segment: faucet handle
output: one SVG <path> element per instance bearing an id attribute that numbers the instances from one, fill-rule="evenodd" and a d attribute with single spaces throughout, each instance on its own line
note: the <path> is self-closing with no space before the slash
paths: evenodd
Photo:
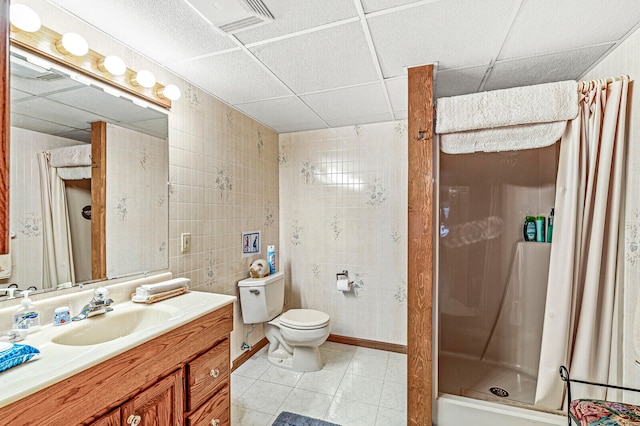
<path id="1" fill-rule="evenodd" d="M 109 290 L 105 287 L 99 287 L 94 290 L 94 300 L 98 302 L 105 302 L 107 299 L 108 294 L 109 296 Z"/>

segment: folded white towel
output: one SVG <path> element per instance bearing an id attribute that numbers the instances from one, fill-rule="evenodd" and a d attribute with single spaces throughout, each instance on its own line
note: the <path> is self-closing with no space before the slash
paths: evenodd
<path id="1" fill-rule="evenodd" d="M 59 167 L 56 169 L 60 178 L 64 180 L 72 180 L 91 179 L 92 170 L 92 166 L 83 166 L 81 167 Z"/>
<path id="2" fill-rule="evenodd" d="M 477 152 L 495 152 L 541 148 L 549 146 L 557 142 L 561 137 L 566 127 L 566 121 L 561 121 L 550 123 L 542 123 L 512 126 L 453 133 L 440 134 L 440 149 L 447 154 L 463 154 Z"/>
<path id="3" fill-rule="evenodd" d="M 49 165 L 52 167 L 68 167 L 87 166 L 91 166 L 91 144 L 80 144 L 82 145 L 77 145 L 52 149 L 50 150 Z"/>
<path id="4" fill-rule="evenodd" d="M 188 286 L 190 279 L 186 278 L 177 278 L 159 283 L 142 285 L 136 288 L 136 295 L 142 297 L 151 295 L 172 290 L 178 288 Z"/>
<path id="5" fill-rule="evenodd" d="M 574 80 L 513 88 L 438 99 L 436 109 L 437 116 L 436 123 L 436 133 L 449 133 L 480 129 L 492 128 L 524 124 L 563 121 L 574 119 L 578 113 L 578 95 L 577 84 Z"/>

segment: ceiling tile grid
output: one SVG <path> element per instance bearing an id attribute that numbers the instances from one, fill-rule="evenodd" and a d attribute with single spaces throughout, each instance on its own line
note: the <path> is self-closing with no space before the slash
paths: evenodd
<path id="1" fill-rule="evenodd" d="M 169 66 L 169 68 L 189 81 L 194 82 L 197 86 L 230 104 L 235 104 L 291 95 L 290 91 L 284 87 L 266 71 L 253 59 L 241 50 L 220 55 L 182 62 Z"/>
<path id="2" fill-rule="evenodd" d="M 370 82 L 377 80 L 377 75 L 371 55 L 361 25 L 356 22 L 290 38 L 259 46 L 250 49 L 274 74 L 296 93 L 306 93 Z"/>
<path id="3" fill-rule="evenodd" d="M 435 85 L 436 97 L 461 95 L 487 90 L 578 78 L 638 27 L 640 20 L 640 1 L 622 0 L 614 3 L 603 0 L 394 0 L 263 0 L 275 18 L 273 22 L 228 36 L 222 35 L 184 0 L 104 0 L 97 2 L 82 0 L 49 0 L 179 75 L 194 85 L 279 132 L 295 131 L 407 118 L 407 86 L 406 67 L 438 63 Z"/>

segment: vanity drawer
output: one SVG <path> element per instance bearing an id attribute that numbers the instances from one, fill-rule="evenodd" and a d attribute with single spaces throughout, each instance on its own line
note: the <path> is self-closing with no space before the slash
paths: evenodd
<path id="1" fill-rule="evenodd" d="M 214 394 L 216 387 L 221 383 L 227 380 L 230 368 L 229 355 L 229 338 L 223 340 L 211 349 L 188 363 L 186 367 L 187 375 L 187 411 L 193 410 Z"/>
<path id="2" fill-rule="evenodd" d="M 222 385 L 215 389 L 215 395 L 203 404 L 199 409 L 195 411 L 186 418 L 186 426 L 226 426 L 230 425 L 230 396 L 229 381 L 227 377 Z"/>

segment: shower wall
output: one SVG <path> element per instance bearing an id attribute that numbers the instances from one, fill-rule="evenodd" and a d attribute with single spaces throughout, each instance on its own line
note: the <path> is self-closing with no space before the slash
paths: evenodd
<path id="1" fill-rule="evenodd" d="M 557 147 L 513 152 L 454 155 L 440 154 L 440 240 L 439 273 L 440 351 L 475 359 L 480 359 L 487 349 L 499 314 L 517 242 L 523 240 L 523 224 L 525 216 L 549 215 L 554 202 L 557 165 Z"/>

